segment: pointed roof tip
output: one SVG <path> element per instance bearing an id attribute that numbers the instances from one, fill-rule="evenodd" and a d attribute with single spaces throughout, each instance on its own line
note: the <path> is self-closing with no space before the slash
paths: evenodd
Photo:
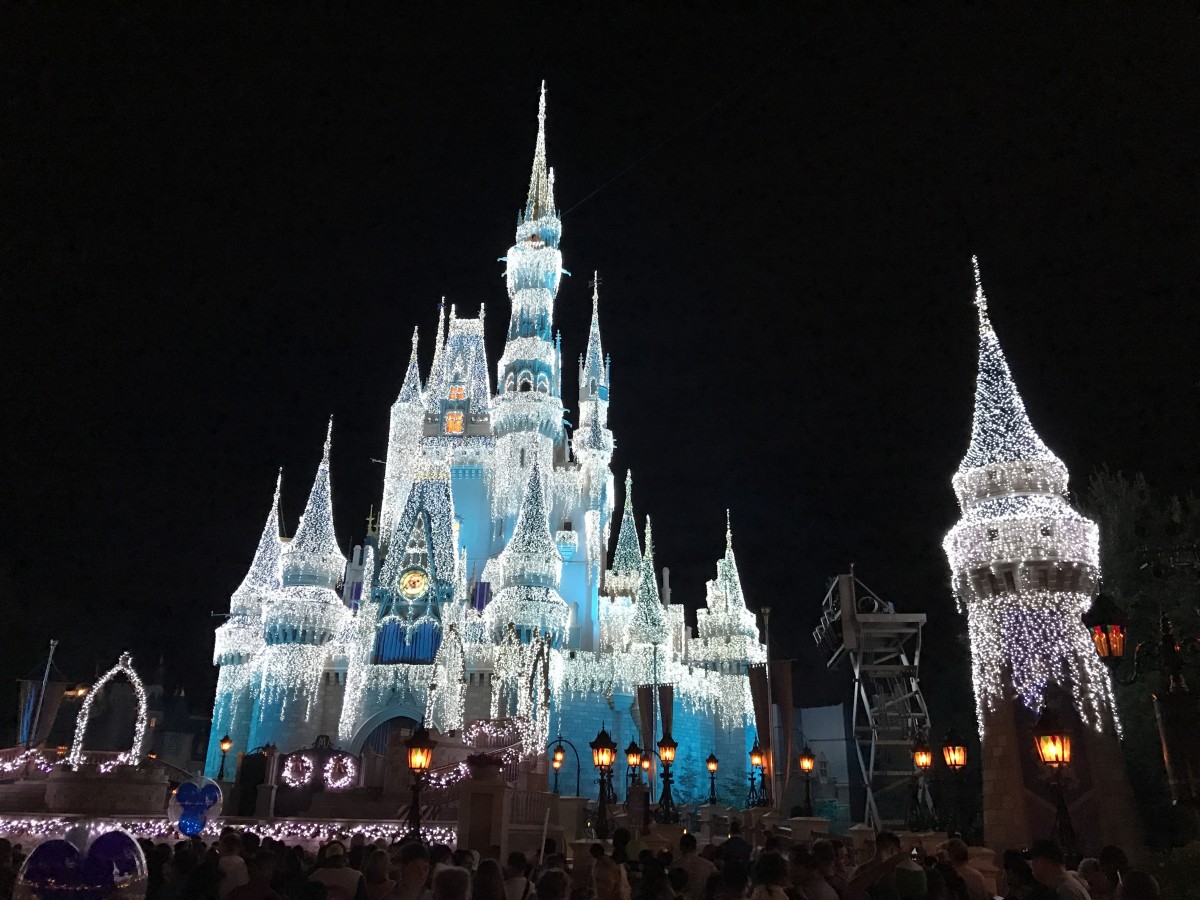
<path id="1" fill-rule="evenodd" d="M 411 341 L 412 351 L 414 354 L 417 352 L 419 339 L 419 326 L 414 326 L 413 334 Z"/>
<path id="2" fill-rule="evenodd" d="M 596 311 L 598 302 L 598 291 L 599 279 L 598 270 L 594 270 L 593 287 L 593 292 L 592 296 L 593 302 L 593 315 Z"/>
<path id="3" fill-rule="evenodd" d="M 323 451 L 323 463 L 328 463 L 330 453 L 332 436 L 333 420 L 333 414 L 330 414 L 328 422 L 326 439 L 325 440 Z"/>
<path id="4" fill-rule="evenodd" d="M 977 255 L 972 255 L 972 263 L 974 275 L 975 287 L 975 296 L 974 303 L 978 311 L 979 321 L 981 329 L 990 328 L 990 320 L 988 314 L 987 301 L 982 282 L 980 268 Z"/>

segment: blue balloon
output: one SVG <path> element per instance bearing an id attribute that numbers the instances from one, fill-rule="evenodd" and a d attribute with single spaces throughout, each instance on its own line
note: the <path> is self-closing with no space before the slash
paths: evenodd
<path id="1" fill-rule="evenodd" d="M 65 840 L 58 839 L 45 842 L 34 848 L 23 865 L 18 881 L 28 886 L 36 895 L 44 900 L 62 900 L 69 897 L 81 897 L 84 884 L 80 851 L 73 845 Z"/>
<path id="2" fill-rule="evenodd" d="M 122 831 L 111 831 L 100 836 L 90 845 L 83 866 L 83 878 L 89 886 L 103 889 L 105 896 L 114 889 L 146 875 L 146 866 L 143 852 L 132 836 Z"/>
<path id="3" fill-rule="evenodd" d="M 183 834 L 190 837 L 200 834 L 203 831 L 206 824 L 206 817 L 202 814 L 194 814 L 189 812 L 182 815 L 178 821 L 177 826 L 178 830 Z"/>
<path id="4" fill-rule="evenodd" d="M 200 789 L 199 795 L 200 802 L 202 802 L 206 810 L 218 803 L 221 799 L 221 792 L 219 787 L 213 783 L 209 783 Z"/>
<path id="5" fill-rule="evenodd" d="M 184 783 L 179 786 L 176 792 L 176 800 L 182 806 L 187 807 L 199 804 L 201 800 L 202 791 L 199 785 L 189 781 Z"/>

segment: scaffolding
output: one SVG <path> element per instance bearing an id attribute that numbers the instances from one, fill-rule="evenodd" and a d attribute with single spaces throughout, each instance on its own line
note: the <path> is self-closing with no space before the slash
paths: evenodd
<path id="1" fill-rule="evenodd" d="M 832 669 L 848 657 L 853 676 L 853 737 L 865 788 L 864 824 L 875 830 L 918 827 L 934 820 L 933 803 L 925 777 L 915 769 L 912 753 L 915 741 L 928 741 L 930 722 L 927 708 L 920 689 L 918 675 L 925 613 L 898 613 L 851 573 L 834 578 L 823 600 L 821 620 L 812 635 L 828 656 L 827 666 Z"/>

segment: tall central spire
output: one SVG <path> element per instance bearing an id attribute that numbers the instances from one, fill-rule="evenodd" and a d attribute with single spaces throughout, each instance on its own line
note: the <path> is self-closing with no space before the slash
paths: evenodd
<path id="1" fill-rule="evenodd" d="M 538 128 L 533 165 L 526 210 L 526 220 L 532 220 L 554 212 L 553 187 L 553 172 L 547 165 L 545 130 L 546 112 L 546 89 L 544 79 L 541 86 L 538 115 Z"/>

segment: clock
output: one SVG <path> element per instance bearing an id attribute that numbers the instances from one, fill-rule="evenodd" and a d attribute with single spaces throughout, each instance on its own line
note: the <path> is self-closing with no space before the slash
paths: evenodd
<path id="1" fill-rule="evenodd" d="M 426 592 L 429 580 L 427 575 L 422 569 L 416 568 L 406 569 L 401 575 L 399 582 L 400 591 L 406 598 L 411 600 L 420 596 Z"/>

